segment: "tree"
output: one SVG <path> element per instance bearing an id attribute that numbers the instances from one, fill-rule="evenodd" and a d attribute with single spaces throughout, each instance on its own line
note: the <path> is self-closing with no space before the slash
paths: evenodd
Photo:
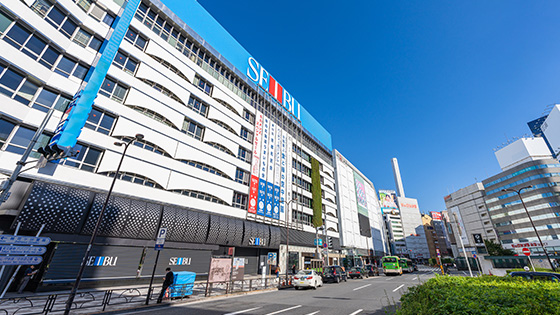
<path id="1" fill-rule="evenodd" d="M 488 253 L 491 256 L 514 256 L 515 252 L 512 250 L 508 249 L 504 249 L 501 245 L 490 240 L 484 240 Z"/>

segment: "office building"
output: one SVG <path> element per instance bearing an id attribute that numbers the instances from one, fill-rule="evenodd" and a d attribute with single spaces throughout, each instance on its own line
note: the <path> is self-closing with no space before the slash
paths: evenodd
<path id="1" fill-rule="evenodd" d="M 15 1 L 1 0 L 0 8 L 0 173 L 9 175 L 50 109 L 54 110 L 29 159 L 39 158 L 38 148 L 65 150 L 72 147 L 80 153 L 37 169 L 26 170 L 11 188 L 9 199 L 0 206 L 0 220 L 4 234 L 21 224 L 20 234 L 35 234 L 39 229 L 57 243 L 49 246 L 43 269 L 50 266 L 42 281 L 42 285 L 70 283 L 74 280 L 87 243 L 114 177 L 118 177 L 91 257 L 110 257 L 116 266 L 92 265 L 85 269 L 84 279 L 131 281 L 148 278 L 155 258 L 154 239 L 159 226 L 167 228 L 167 236 L 156 274 L 162 274 L 166 267 L 206 274 L 211 255 L 232 255 L 245 258 L 245 273 L 256 274 L 262 265 L 278 265 L 286 269 L 286 224 L 290 230 L 290 263 L 300 268 L 315 257 L 315 228 L 326 213 L 325 236 L 333 237 L 334 249 L 339 247 L 331 136 L 289 92 L 289 84 L 283 86 L 194 0 L 184 1 L 182 16 L 178 16 L 158 0 L 35 0 Z M 124 149 L 113 143 L 132 141 L 137 133 L 144 135 L 127 150 L 120 172 L 116 171 Z M 269 253 L 277 253 L 277 261 L 267 259 Z"/>

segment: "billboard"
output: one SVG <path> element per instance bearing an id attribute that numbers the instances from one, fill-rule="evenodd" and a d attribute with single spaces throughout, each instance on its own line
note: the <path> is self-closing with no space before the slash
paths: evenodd
<path id="1" fill-rule="evenodd" d="M 208 278 L 208 283 L 222 282 L 226 282 L 230 280 L 231 271 L 232 265 L 232 258 L 212 258 L 211 260 L 209 273 Z"/>
<path id="2" fill-rule="evenodd" d="M 380 198 L 380 203 L 382 208 L 390 208 L 397 209 L 398 207 L 396 203 L 396 199 L 395 195 L 396 195 L 394 191 L 379 190 L 379 194 Z"/>
<path id="3" fill-rule="evenodd" d="M 249 195 L 249 201 L 248 212 L 255 214 L 257 213 L 257 207 L 259 184 L 259 171 L 261 152 L 261 147 L 263 128 L 263 114 L 257 110 L 255 120 L 255 127 L 253 141 L 253 156 L 251 170 L 251 175 Z"/>
<path id="4" fill-rule="evenodd" d="M 437 212 L 433 211 L 431 212 L 430 213 L 431 218 L 432 216 L 432 220 L 437 221 L 441 221 L 442 219 L 442 217 L 441 212 Z"/>
<path id="5" fill-rule="evenodd" d="M 269 134 L 269 129 L 270 121 L 265 115 L 263 121 L 263 126 L 261 146 L 261 154 L 259 172 L 259 184 L 258 193 L 257 214 L 263 216 L 265 215 L 266 201 L 267 183 L 266 185 L 267 177 L 268 158 Z"/>
<path id="6" fill-rule="evenodd" d="M 354 171 L 354 179 L 356 200 L 358 212 L 359 225 L 360 229 L 360 235 L 368 237 L 371 237 L 371 228 L 369 220 L 369 212 L 367 203 L 367 199 L 366 190 L 363 178 Z"/>

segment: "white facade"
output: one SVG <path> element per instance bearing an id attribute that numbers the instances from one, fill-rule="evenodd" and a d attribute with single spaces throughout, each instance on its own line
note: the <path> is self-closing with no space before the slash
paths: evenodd
<path id="1" fill-rule="evenodd" d="M 340 239 L 342 248 L 369 250 L 373 249 L 377 253 L 387 253 L 386 238 L 381 211 L 376 191 L 372 182 L 366 177 L 339 152 L 334 150 L 334 159 L 337 185 L 338 207 L 340 231 Z M 359 213 L 356 189 L 356 175 L 364 180 L 369 224 L 371 232 L 371 236 L 364 236 L 360 231 Z"/>
<path id="2" fill-rule="evenodd" d="M 397 202 L 399 207 L 405 241 L 410 258 L 421 259 L 429 259 L 430 254 L 419 208 L 417 200 L 412 198 L 397 197 Z"/>
<path id="3" fill-rule="evenodd" d="M 544 139 L 540 137 L 533 138 L 522 138 L 495 152 L 495 155 L 502 170 L 503 171 L 511 168 L 526 162 L 537 160 L 548 159 L 552 158 L 550 151 Z"/>

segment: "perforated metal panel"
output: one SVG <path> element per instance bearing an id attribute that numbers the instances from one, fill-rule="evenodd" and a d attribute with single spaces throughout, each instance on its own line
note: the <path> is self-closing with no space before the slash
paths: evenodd
<path id="1" fill-rule="evenodd" d="M 281 235 L 280 228 L 275 226 L 270 226 L 270 243 L 269 241 L 268 247 L 273 248 L 278 248 L 280 245 L 281 239 Z"/>
<path id="2" fill-rule="evenodd" d="M 159 205 L 135 200 L 131 200 L 130 206 L 125 226 L 121 235 L 121 237 L 127 238 L 150 239 L 154 239 L 159 221 L 160 210 L 161 206 Z"/>
<path id="3" fill-rule="evenodd" d="M 39 230 L 42 224 L 46 224 L 44 231 L 67 233 L 75 233 L 81 220 L 85 213 L 91 192 L 77 189 L 71 187 L 52 184 L 41 182 L 35 182 L 34 186 L 17 219 L 18 222 L 22 222 L 21 228 L 25 230 Z"/>
<path id="4" fill-rule="evenodd" d="M 127 198 L 112 196 L 109 200 L 108 204 L 103 216 L 99 230 L 99 235 L 106 236 L 120 237 L 125 225 L 128 215 L 131 200 Z M 89 214 L 82 232 L 82 234 L 92 234 L 107 196 L 106 194 L 97 194 L 95 197 L 92 209 Z"/>

